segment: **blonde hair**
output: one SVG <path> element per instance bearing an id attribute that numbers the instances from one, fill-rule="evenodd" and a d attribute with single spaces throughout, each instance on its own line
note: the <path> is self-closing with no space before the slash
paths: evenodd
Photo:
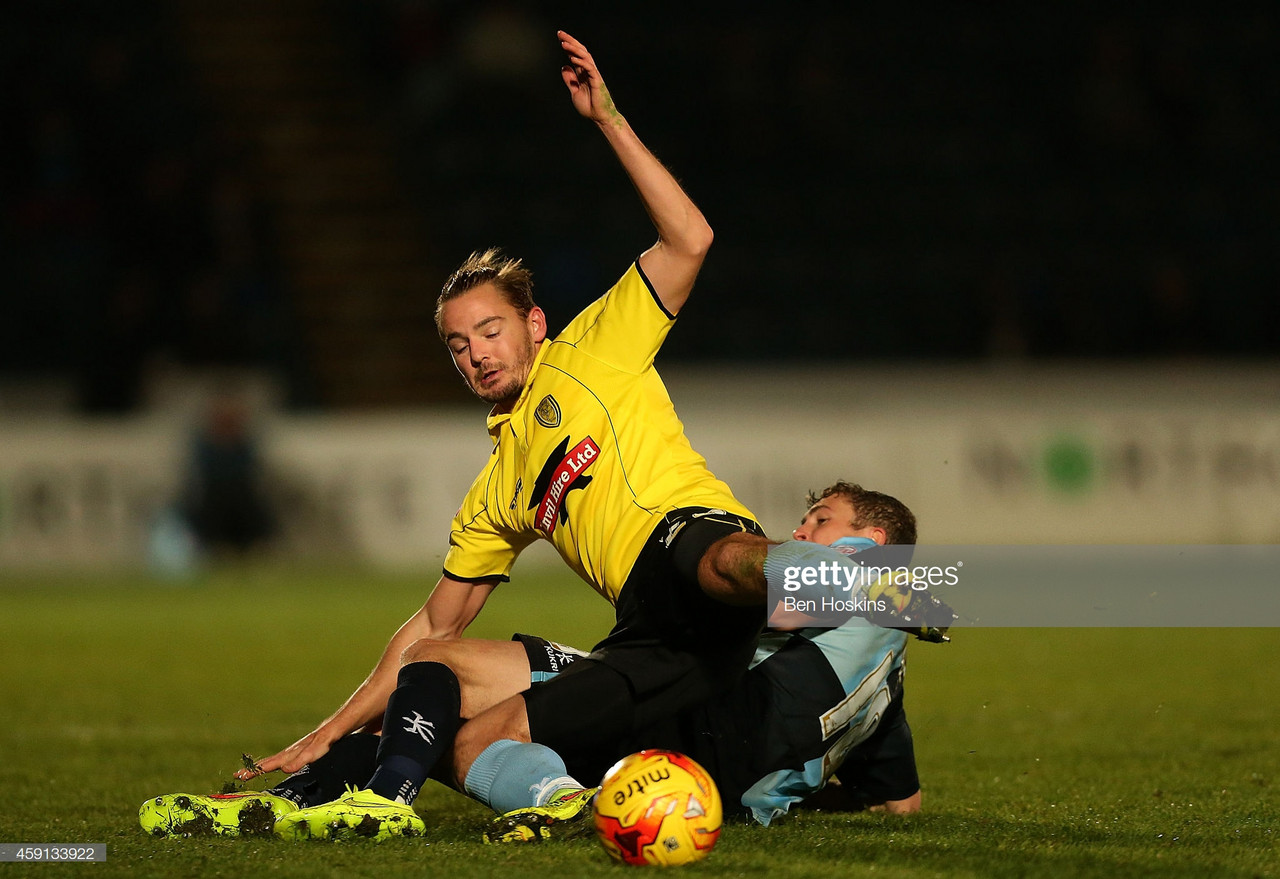
<path id="1" fill-rule="evenodd" d="M 532 295 L 532 273 L 523 267 L 520 259 L 507 257 L 497 248 L 490 248 L 484 251 L 473 252 L 447 279 L 437 300 L 435 319 L 438 332 L 444 339 L 443 310 L 445 303 L 485 283 L 492 283 L 523 318 L 535 307 Z"/>

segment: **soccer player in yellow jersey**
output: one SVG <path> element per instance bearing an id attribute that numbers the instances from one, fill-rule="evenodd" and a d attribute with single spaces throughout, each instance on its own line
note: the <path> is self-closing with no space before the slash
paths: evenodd
<path id="1" fill-rule="evenodd" d="M 339 709 L 306 737 L 258 763 L 259 769 L 293 771 L 324 753 L 332 742 L 353 731 L 379 725 L 388 699 L 403 702 L 405 722 L 382 732 L 382 767 L 401 763 L 405 776 L 395 790 L 412 791 L 423 781 L 406 753 L 450 738 L 437 733 L 440 718 L 457 715 L 457 684 L 430 662 L 427 675 L 401 673 L 402 664 L 411 669 L 415 642 L 459 637 L 529 543 L 548 539 L 572 569 L 617 607 L 617 626 L 590 656 L 535 699 L 517 696 L 471 720 L 457 738 L 466 756 L 454 766 L 460 787 L 474 759 L 497 739 L 529 741 L 531 726 L 546 744 L 612 741 L 634 725 L 706 698 L 745 671 L 763 620 L 764 584 L 757 567 L 750 582 L 736 575 L 738 548 L 765 544 L 755 519 L 691 447 L 652 361 L 689 295 L 712 240 L 712 229 L 669 171 L 647 150 L 615 105 L 591 56 L 581 42 L 559 31 L 567 62 L 561 73 L 576 110 L 597 126 L 634 185 L 659 237 L 604 296 L 590 305 L 555 338 L 548 338 L 546 317 L 532 300 L 529 271 L 494 251 L 475 254 L 452 274 L 438 299 L 437 326 L 461 374 L 477 395 L 493 405 L 487 423 L 495 451 L 463 501 L 452 526 L 443 574 L 428 600 L 393 636 L 376 668 Z"/>

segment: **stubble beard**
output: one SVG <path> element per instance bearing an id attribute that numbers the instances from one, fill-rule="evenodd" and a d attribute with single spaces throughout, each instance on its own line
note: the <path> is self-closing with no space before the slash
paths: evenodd
<path id="1" fill-rule="evenodd" d="M 519 397 L 523 389 L 523 382 L 513 377 L 511 380 L 501 385 L 486 389 L 481 389 L 473 385 L 473 390 L 480 399 L 487 403 L 494 405 L 500 405 L 513 404 Z"/>
<path id="2" fill-rule="evenodd" d="M 485 402 L 498 407 L 508 407 L 514 405 L 523 392 L 533 360 L 534 352 L 532 342 L 525 351 L 510 365 L 500 363 L 499 367 L 507 373 L 506 380 L 500 385 L 486 389 L 479 386 L 480 375 L 478 372 L 469 383 L 474 393 Z"/>

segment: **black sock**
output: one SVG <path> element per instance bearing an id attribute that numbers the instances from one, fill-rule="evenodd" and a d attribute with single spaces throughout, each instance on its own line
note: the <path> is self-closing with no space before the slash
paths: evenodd
<path id="1" fill-rule="evenodd" d="M 436 762 L 451 746 L 460 723 L 460 690 L 457 677 L 449 667 L 437 662 L 415 662 L 400 668 L 397 688 L 390 697 L 383 724 L 382 739 L 377 751 L 378 767 L 367 787 L 375 793 L 389 799 L 412 803 Z"/>
<path id="2" fill-rule="evenodd" d="M 346 785 L 362 785 L 376 769 L 380 736 L 369 733 L 355 733 L 335 741 L 326 754 L 294 773 L 267 792 L 289 799 L 303 808 L 333 801 L 343 795 Z"/>

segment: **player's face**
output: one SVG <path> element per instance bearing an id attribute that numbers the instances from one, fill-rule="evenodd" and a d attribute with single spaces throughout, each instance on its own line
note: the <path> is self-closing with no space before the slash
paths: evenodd
<path id="1" fill-rule="evenodd" d="M 806 513 L 799 527 L 793 531 L 793 540 L 829 544 L 842 537 L 866 537 L 884 544 L 885 534 L 884 529 L 874 526 L 854 527 L 856 516 L 852 504 L 844 497 L 834 494 L 817 502 Z"/>
<path id="2" fill-rule="evenodd" d="M 523 318 L 494 285 L 483 284 L 445 303 L 441 317 L 446 341 L 458 370 L 471 388 L 481 399 L 493 404 L 497 412 L 509 412 L 520 397 L 530 372 L 538 347 L 545 337 L 545 317 L 539 308 L 534 308 Z"/>

